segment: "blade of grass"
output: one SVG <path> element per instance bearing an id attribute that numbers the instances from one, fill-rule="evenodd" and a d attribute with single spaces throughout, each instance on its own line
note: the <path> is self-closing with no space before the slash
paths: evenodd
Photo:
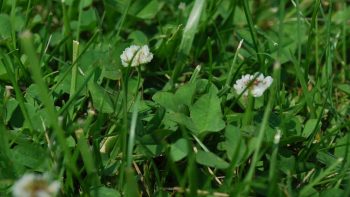
<path id="1" fill-rule="evenodd" d="M 191 11 L 190 15 L 188 19 L 185 27 L 183 33 L 182 39 L 179 48 L 180 53 L 187 55 L 189 54 L 192 47 L 192 45 L 195 35 L 198 30 L 199 18 L 200 20 L 201 15 L 205 8 L 205 5 L 206 1 L 204 0 L 196 0 Z"/>
<path id="2" fill-rule="evenodd" d="M 17 0 L 12 0 L 11 3 L 12 3 L 11 6 L 11 33 L 13 49 L 17 49 L 17 43 L 16 45 L 17 38 L 15 28 L 14 24 L 15 26 L 16 22 L 16 10 Z"/>
<path id="3" fill-rule="evenodd" d="M 134 170 L 131 168 L 126 168 L 122 170 L 125 170 L 126 178 L 126 183 L 124 188 L 125 194 L 125 196 L 135 197 L 140 196 L 138 189 L 139 188 L 138 185 L 135 175 Z"/>
<path id="4" fill-rule="evenodd" d="M 273 105 L 275 101 L 275 93 L 280 90 L 275 89 L 277 88 L 275 84 L 273 84 L 271 90 L 271 96 L 270 96 L 264 112 L 261 124 L 259 130 L 257 139 L 254 148 L 254 152 L 250 166 L 247 174 L 244 180 L 243 193 L 243 195 L 247 195 L 249 192 L 251 186 L 253 175 L 254 177 L 256 166 L 259 160 L 259 156 L 261 155 L 261 148 L 264 136 L 265 136 L 266 129 L 268 125 L 268 121 L 273 108 Z M 273 78 L 278 80 L 281 67 L 279 62 L 275 62 L 273 70 L 274 70 L 273 74 Z"/>
<path id="5" fill-rule="evenodd" d="M 296 72 L 295 73 L 300 84 L 308 107 L 311 115 L 311 118 L 313 118 L 316 116 L 315 112 L 315 108 L 313 102 L 313 93 L 308 90 L 307 84 L 305 79 L 301 68 L 300 65 L 296 59 L 290 54 L 291 55 L 290 58 L 293 63 L 294 67 Z"/>
<path id="6" fill-rule="evenodd" d="M 120 34 L 121 30 L 123 26 L 127 15 L 131 4 L 132 0 L 129 0 L 127 4 L 126 9 L 124 9 L 124 11 L 120 20 L 121 21 L 118 21 L 117 31 L 116 34 L 112 33 L 114 34 L 110 34 L 118 38 Z"/>
<path id="7" fill-rule="evenodd" d="M 238 58 L 239 51 L 241 48 L 244 40 L 242 39 L 239 43 L 235 52 L 235 54 L 232 62 L 230 68 L 225 84 L 225 86 L 230 88 L 232 84 L 233 79 L 235 70 L 236 70 L 235 66 L 237 61 L 237 56 Z"/>
<path id="8" fill-rule="evenodd" d="M 236 64 L 238 55 L 241 48 L 244 40 L 242 39 L 239 43 L 235 52 L 235 54 L 231 64 L 229 72 L 227 76 L 224 88 L 218 93 L 219 97 L 221 95 L 223 95 L 222 102 L 223 107 L 226 103 L 227 95 L 226 93 L 230 90 L 232 86 L 232 82 L 237 73 L 237 72 L 240 68 L 240 66 L 237 67 Z"/>
<path id="9" fill-rule="evenodd" d="M 94 69 L 93 69 L 87 74 L 85 79 L 81 86 L 80 86 L 74 94 L 75 95 L 70 95 L 70 97 L 69 99 L 58 112 L 58 115 L 63 115 L 64 112 L 68 109 L 78 97 L 82 91 L 86 86 L 92 77 L 97 68 L 96 66 Z"/>
<path id="10" fill-rule="evenodd" d="M 348 39 L 347 40 L 348 32 L 347 34 L 348 28 L 347 20 L 343 19 L 345 20 L 342 20 L 342 56 L 343 60 L 342 65 L 343 65 L 341 69 L 341 79 L 344 83 L 347 77 L 347 73 L 349 73 L 349 69 L 347 65 L 347 57 L 348 55 L 347 50 L 348 52 L 347 47 L 348 45 L 346 44 Z M 341 10 L 345 13 L 348 8 L 347 5 L 347 1 L 345 0 L 343 0 L 342 5 L 343 10 Z"/>
<path id="11" fill-rule="evenodd" d="M 247 101 L 245 110 L 242 120 L 242 126 L 246 126 L 251 125 L 253 118 L 254 115 L 253 112 L 255 100 L 253 96 L 249 93 L 248 98 L 244 101 Z"/>
<path id="12" fill-rule="evenodd" d="M 25 53 L 28 57 L 31 67 L 32 78 L 37 85 L 40 90 L 39 93 L 40 99 L 43 104 L 48 115 L 49 122 L 53 129 L 54 133 L 57 137 L 58 143 L 63 150 L 64 155 L 65 159 L 64 160 L 64 164 L 69 168 L 67 169 L 72 170 L 73 174 L 77 174 L 77 169 L 75 164 L 71 163 L 71 154 L 66 142 L 65 135 L 63 130 L 60 126 L 58 122 L 58 117 L 53 100 L 50 96 L 46 83 L 43 79 L 41 72 L 40 62 L 36 55 L 34 45 L 33 47 L 32 35 L 29 31 L 25 31 L 20 35 L 21 44 L 23 48 Z"/>
<path id="13" fill-rule="evenodd" d="M 189 54 L 192 47 L 193 42 L 195 35 L 198 30 L 199 18 L 200 20 L 201 15 L 205 8 L 205 5 L 206 1 L 204 0 L 196 0 L 194 4 L 187 22 L 183 32 L 182 39 L 179 47 L 178 54 L 178 60 L 173 71 L 171 79 L 172 87 L 182 71 L 184 67 L 184 61 L 185 59 Z"/>
<path id="14" fill-rule="evenodd" d="M 30 13 L 32 2 L 31 0 L 28 0 L 26 12 L 25 11 L 26 15 L 25 13 L 25 18 L 27 19 L 25 23 L 26 25 L 25 26 L 27 27 L 29 19 L 30 19 L 29 15 Z"/>
<path id="15" fill-rule="evenodd" d="M 208 76 L 209 74 L 208 81 L 211 82 L 207 84 L 211 84 L 213 79 L 213 58 L 211 41 L 212 41 L 210 37 L 208 37 L 206 45 L 207 47 L 208 53 L 209 63 L 208 61 L 209 65 L 209 69 Z"/>
<path id="16" fill-rule="evenodd" d="M 76 89 L 77 79 L 78 63 L 75 63 L 79 54 L 79 42 L 74 40 L 73 41 L 72 63 L 73 61 L 74 65 L 72 67 L 72 73 L 70 91 L 70 97 L 72 97 L 75 93 Z M 71 118 L 73 119 L 74 107 L 71 107 L 70 109 L 70 113 L 69 113 Z"/>
<path id="17" fill-rule="evenodd" d="M 313 189 L 313 187 L 317 185 L 321 180 L 331 174 L 333 171 L 343 160 L 344 159 L 340 158 L 330 166 L 323 171 L 322 171 L 314 178 L 304 187 L 301 190 L 299 194 L 301 196 L 306 196 L 306 195 L 309 191 Z"/>
<path id="18" fill-rule="evenodd" d="M 272 197 L 276 195 L 277 179 L 277 159 L 279 147 L 279 143 L 281 136 L 281 130 L 277 129 L 277 131 L 274 138 L 274 142 L 273 149 L 269 163 L 270 164 L 269 171 L 269 175 L 268 180 L 269 178 L 268 196 L 270 196 Z"/>
<path id="19" fill-rule="evenodd" d="M 300 17 L 301 17 L 300 15 L 302 14 L 300 9 L 299 0 L 295 0 L 296 13 L 297 17 L 297 37 L 300 38 L 301 38 L 301 21 Z M 301 39 L 297 39 L 297 59 L 298 65 L 301 65 L 301 45 L 302 47 Z M 305 70 L 305 79 L 307 79 L 308 70 Z"/>
<path id="20" fill-rule="evenodd" d="M 1 57 L 1 61 L 5 68 L 7 75 L 8 76 L 15 91 L 16 97 L 16 99 L 19 103 L 20 108 L 25 119 L 28 123 L 29 129 L 32 133 L 34 131 L 33 128 L 33 124 L 27 109 L 25 106 L 25 100 L 23 95 L 21 91 L 17 81 L 15 77 L 15 75 L 12 70 L 13 69 L 13 65 L 11 61 L 8 56 L 2 53 L 0 53 Z"/>
<path id="21" fill-rule="evenodd" d="M 77 41 L 81 40 L 80 39 L 80 35 L 81 21 L 82 14 L 84 1 L 78 1 L 79 4 L 78 9 L 78 16 L 77 27 L 76 34 L 75 36 Z M 74 42 L 73 43 L 74 45 Z M 74 48 L 73 49 L 74 51 Z"/>
<path id="22" fill-rule="evenodd" d="M 132 167 L 133 155 L 133 150 L 135 142 L 136 129 L 138 113 L 138 108 L 140 100 L 140 96 L 138 94 L 136 100 L 136 101 L 133 107 L 133 110 L 132 115 L 130 128 L 129 133 L 128 145 L 127 160 L 127 167 L 130 168 Z"/>
<path id="23" fill-rule="evenodd" d="M 70 20 L 72 6 L 69 7 L 68 12 L 64 1 L 61 1 L 61 5 L 63 18 L 62 17 L 63 21 L 62 35 L 66 38 L 68 42 L 64 42 L 62 46 L 62 50 L 64 54 L 66 60 L 67 58 L 67 57 L 72 50 L 72 48 L 71 44 L 73 40 L 72 35 L 72 31 L 70 25 L 71 18 Z M 68 54 L 67 52 L 68 50 Z"/>
<path id="24" fill-rule="evenodd" d="M 309 68 L 312 57 L 311 52 L 312 52 L 311 48 L 313 39 L 315 38 L 315 43 L 316 47 L 315 48 L 316 62 L 316 66 L 320 66 L 318 64 L 318 46 L 317 19 L 320 4 L 320 0 L 317 0 L 314 5 L 311 22 L 310 23 L 311 25 L 309 29 L 308 38 L 306 46 L 307 48 L 305 52 L 306 61 L 305 64 L 305 75 L 303 76 L 307 77 L 307 75 L 309 72 Z M 297 9 L 301 9 L 300 8 L 299 5 L 299 1 L 297 1 Z M 297 14 L 298 13 L 301 11 L 299 10 L 298 10 Z M 300 19 L 301 18 L 298 18 L 298 22 Z M 298 14 L 298 17 L 300 17 L 299 15 L 301 14 Z M 301 50 L 300 52 L 300 57 L 301 55 Z M 300 58 L 299 55 L 298 53 L 298 57 Z M 299 60 L 298 60 L 299 62 L 301 61 Z"/>
<path id="25" fill-rule="evenodd" d="M 263 60 L 260 52 L 259 47 L 257 36 L 257 33 L 256 33 L 253 21 L 249 7 L 249 2 L 251 1 L 243 1 L 243 5 L 244 11 L 248 25 L 251 36 L 253 43 L 255 51 L 256 51 L 257 59 L 259 63 L 263 68 L 265 64 Z"/>
<path id="26" fill-rule="evenodd" d="M 11 158 L 11 156 L 10 145 L 7 137 L 8 133 L 8 132 L 2 122 L 0 122 L 0 161 L 1 159 L 0 167 L 1 169 L 5 169 L 7 170 L 2 170 L 1 174 L 1 178 L 16 178 L 17 173 L 16 172 L 13 165 L 12 166 L 13 161 Z M 0 118 L 2 118 L 2 116 L 0 113 Z"/>
<path id="27" fill-rule="evenodd" d="M 79 61 L 82 56 L 90 47 L 93 43 L 93 42 L 97 37 L 97 36 L 100 31 L 98 30 L 97 30 L 88 42 L 81 52 L 77 58 L 75 62 L 73 62 L 70 66 L 64 73 L 60 79 L 51 87 L 50 94 L 52 94 L 58 86 L 62 83 L 66 76 L 70 73 L 73 66 Z M 48 60 L 44 62 L 47 63 L 48 63 Z"/>
<path id="28" fill-rule="evenodd" d="M 195 81 L 198 77 L 201 70 L 201 65 L 197 65 L 199 66 L 196 66 L 195 70 L 193 72 L 191 77 L 189 81 L 189 83 L 194 83 Z"/>
<path id="29" fill-rule="evenodd" d="M 75 132 L 77 139 L 77 147 L 79 150 L 81 154 L 88 177 L 87 177 L 91 182 L 87 183 L 90 184 L 87 186 L 94 185 L 99 185 L 100 183 L 99 178 L 95 164 L 94 159 L 94 155 L 91 150 L 88 140 L 88 130 L 83 129 L 79 129 L 75 131 Z M 91 123 L 93 117 L 90 113 L 85 123 L 85 127 Z"/>

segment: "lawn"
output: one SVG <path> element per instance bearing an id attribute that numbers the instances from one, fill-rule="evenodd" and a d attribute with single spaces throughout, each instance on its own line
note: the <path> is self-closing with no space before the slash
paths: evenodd
<path id="1" fill-rule="evenodd" d="M 236 196 L 337 197 L 350 196 L 350 90 L 350 38 L 350 2 L 345 0 L 173 0 L 1 0 L 0 8 L 0 196 L 28 197 L 59 196 L 127 197 L 146 196 L 208 196 L 215 197 Z"/>

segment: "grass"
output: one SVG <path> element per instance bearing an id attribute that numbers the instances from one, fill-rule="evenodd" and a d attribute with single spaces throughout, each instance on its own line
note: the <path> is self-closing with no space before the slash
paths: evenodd
<path id="1" fill-rule="evenodd" d="M 302 0 L 282 1 L 238 1 L 234 0 L 202 1 L 181 1 L 150 0 L 146 1 L 95 0 L 37 1 L 5 0 L 0 3 L 0 196 L 12 196 L 12 185 L 26 173 L 47 174 L 61 185 L 58 196 L 348 196 L 350 179 L 350 107 L 350 68 L 347 56 L 349 52 L 349 4 L 346 0 L 336 1 Z M 273 77 L 273 83 L 260 98 L 235 93 L 233 86 L 242 75 L 258 73 Z M 124 50 L 132 44 L 149 46 L 154 56 L 151 62 L 137 67 L 122 67 L 120 56 Z"/>

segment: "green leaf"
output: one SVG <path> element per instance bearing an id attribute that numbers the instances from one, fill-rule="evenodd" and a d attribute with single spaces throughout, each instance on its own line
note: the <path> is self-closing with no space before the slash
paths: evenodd
<path id="1" fill-rule="evenodd" d="M 71 6 L 72 5 L 74 0 L 64 0 L 64 4 L 68 5 L 66 6 Z"/>
<path id="2" fill-rule="evenodd" d="M 142 45 L 144 45 L 148 43 L 148 39 L 146 35 L 142 32 L 138 30 L 134 31 L 128 36 L 128 40 L 129 39 L 133 40 L 133 44 Z"/>
<path id="3" fill-rule="evenodd" d="M 34 105 L 29 103 L 25 103 L 25 106 L 29 115 L 30 115 L 30 119 L 34 130 L 35 129 L 38 132 L 44 132 L 45 130 L 45 129 L 44 125 L 48 125 L 48 123 L 45 124 L 45 121 L 44 121 L 46 114 L 44 111 L 44 110 L 39 111 Z"/>
<path id="4" fill-rule="evenodd" d="M 310 188 L 310 189 L 305 192 L 304 192 L 300 194 L 298 195 L 300 196 L 302 196 L 305 197 L 303 196 L 307 197 L 305 196 L 310 197 L 319 197 L 319 192 L 314 188 Z"/>
<path id="5" fill-rule="evenodd" d="M 131 2 L 128 0 L 104 0 L 106 7 L 110 8 L 120 13 L 124 13 L 126 9 L 130 8 L 129 9 L 127 13 L 129 15 L 135 16 L 146 6 L 147 2 L 145 1 L 135 1 Z M 131 4 L 130 7 L 128 7 L 129 3 Z"/>
<path id="6" fill-rule="evenodd" d="M 173 160 L 174 161 L 178 161 L 182 159 L 187 156 L 188 152 L 188 145 L 186 140 L 182 138 L 178 140 L 173 144 L 171 145 L 170 150 L 170 155 Z"/>
<path id="7" fill-rule="evenodd" d="M 210 132 L 214 132 L 222 130 L 225 126 L 225 122 L 222 119 L 222 115 L 220 103 L 220 100 L 217 95 L 214 94 L 210 92 L 210 93 L 204 95 L 198 99 L 190 109 L 190 114 L 193 121 L 195 125 L 198 129 L 197 133 Z"/>
<path id="8" fill-rule="evenodd" d="M 80 6 L 82 6 L 82 8 L 85 8 L 91 5 L 92 4 L 92 0 L 81 0 L 80 2 Z"/>
<path id="9" fill-rule="evenodd" d="M 154 94 L 152 98 L 155 102 L 159 104 L 166 109 L 172 111 L 176 112 L 178 108 L 178 107 L 175 100 L 175 95 L 169 92 L 162 92 L 160 91 L 155 94 Z"/>
<path id="10" fill-rule="evenodd" d="M 350 18 L 350 9 L 348 6 L 347 8 L 339 10 L 332 16 L 332 21 L 334 21 L 334 22 L 339 24 L 343 22 L 344 21 L 348 21 Z"/>
<path id="11" fill-rule="evenodd" d="M 177 25 L 179 26 L 171 26 L 166 28 L 164 34 L 164 38 L 161 40 L 159 40 L 160 43 L 158 48 L 156 49 L 155 54 L 158 58 L 163 59 L 172 57 L 176 52 L 176 50 L 178 46 L 178 44 L 181 40 L 181 35 L 182 31 L 181 30 L 183 29 L 181 25 Z"/>
<path id="12" fill-rule="evenodd" d="M 245 143 L 244 143 L 242 139 L 241 132 L 238 127 L 232 126 L 233 125 L 228 125 L 225 130 L 225 135 L 226 141 L 220 143 L 219 146 L 220 150 L 225 150 L 228 158 L 231 160 L 235 160 L 237 163 L 242 159 L 247 148 Z M 237 152 L 237 155 L 233 155 L 236 154 Z"/>
<path id="13" fill-rule="evenodd" d="M 216 168 L 220 169 L 224 169 L 230 166 L 229 165 L 226 161 L 225 161 L 213 153 L 209 152 L 207 152 L 199 150 L 196 155 L 196 161 L 200 164 L 207 166 Z"/>
<path id="14" fill-rule="evenodd" d="M 103 197 L 119 197 L 121 196 L 119 192 L 114 189 L 105 187 L 97 187 L 99 188 L 95 188 L 90 191 L 90 196 Z"/>
<path id="15" fill-rule="evenodd" d="M 165 119 L 167 119 L 175 122 L 181 125 L 185 126 L 190 130 L 193 132 L 198 132 L 198 129 L 191 119 L 187 116 L 181 113 L 168 113 L 167 115 L 166 113 Z"/>
<path id="16" fill-rule="evenodd" d="M 4 14 L 0 14 L 0 40 L 2 40 L 7 39 L 11 37 L 11 30 L 12 32 L 11 27 L 12 27 L 10 17 L 8 15 Z"/>
<path id="17" fill-rule="evenodd" d="M 49 158 L 45 149 L 38 145 L 33 143 L 24 143 L 16 146 L 12 149 L 12 155 L 15 163 L 18 164 L 26 166 L 36 170 L 41 170 L 46 168 L 47 166 L 47 159 Z"/>
<path id="18" fill-rule="evenodd" d="M 6 110 L 4 114 L 5 116 L 5 123 L 7 124 L 10 120 L 14 112 L 18 106 L 19 102 L 16 99 L 12 98 L 6 103 Z"/>
<path id="19" fill-rule="evenodd" d="M 307 138 L 308 137 L 312 134 L 315 129 L 317 125 L 317 121 L 318 123 L 317 119 L 309 119 L 306 123 L 304 129 L 302 133 L 302 136 Z"/>
<path id="20" fill-rule="evenodd" d="M 337 157 L 343 157 L 346 161 L 350 160 L 350 153 L 349 155 L 350 149 L 350 143 L 349 145 L 350 138 L 350 134 L 348 133 L 343 136 L 344 137 L 339 138 L 336 142 L 335 150 L 334 152 Z"/>
<path id="21" fill-rule="evenodd" d="M 134 169 L 125 168 L 126 174 L 126 182 L 124 190 L 125 192 L 125 196 L 140 196 L 138 190 L 139 187 L 138 186 L 135 174 L 133 170 Z"/>
<path id="22" fill-rule="evenodd" d="M 191 106 L 196 87 L 196 85 L 192 83 L 188 83 L 182 86 L 176 91 L 175 95 L 177 104 L 184 104 L 188 106 Z"/>
<path id="23" fill-rule="evenodd" d="M 71 69 L 70 66 L 65 66 L 61 68 L 59 73 L 55 80 L 57 82 L 63 79 L 57 86 L 55 89 L 55 93 L 59 94 L 62 93 L 70 93 L 70 89 L 72 76 L 72 72 L 70 70 L 66 76 L 64 74 L 66 73 L 67 69 Z M 96 63 L 92 61 L 91 60 L 88 64 L 87 62 L 89 61 L 85 61 L 85 57 L 89 56 L 95 58 L 95 55 L 92 55 L 92 52 L 88 52 L 84 54 L 80 60 L 78 67 L 79 72 L 77 74 L 77 82 L 76 86 L 78 90 L 81 86 L 84 86 L 84 82 L 86 78 L 86 74 L 89 73 L 90 69 L 94 69 L 91 67 L 91 63 Z M 85 86 L 79 95 L 83 95 L 86 90 Z M 81 71 L 83 72 L 81 74 L 80 70 Z"/>
<path id="24" fill-rule="evenodd" d="M 216 86 L 208 80 L 206 79 L 199 79 L 195 81 L 196 85 L 196 93 L 199 94 L 209 93 L 218 94 L 219 91 L 218 90 Z"/>
<path id="25" fill-rule="evenodd" d="M 182 112 L 183 105 L 187 105 L 189 107 L 191 106 L 196 87 L 195 84 L 185 84 L 178 89 L 175 94 L 168 92 L 157 92 L 152 98 L 155 102 L 159 104 L 168 110 L 175 112 Z"/>
<path id="26" fill-rule="evenodd" d="M 0 173 L 0 178 L 3 179 L 10 178 L 14 178 L 17 176 L 18 170 L 16 172 L 15 167 L 16 167 L 11 159 L 12 154 L 11 153 L 10 147 L 11 145 L 9 140 L 8 137 L 9 132 L 5 129 L 4 124 L 3 126 L 0 122 L 0 137 L 1 135 L 0 142 L 0 165 L 0 169 L 7 169 L 5 170 L 1 170 Z M 2 186 L 0 183 L 0 188 L 4 188 Z"/>
<path id="27" fill-rule="evenodd" d="M 328 189 L 324 191 L 323 190 L 320 194 L 320 197 L 330 197 L 328 196 L 335 197 L 341 197 L 345 196 L 345 191 L 339 188 L 331 188 L 329 189 Z"/>
<path id="28" fill-rule="evenodd" d="M 183 32 L 183 36 L 179 47 L 179 51 L 183 54 L 187 56 L 190 52 L 194 38 L 198 30 L 198 25 L 202 12 L 204 12 L 205 8 L 205 0 L 196 0 L 192 9 L 189 17 L 187 21 L 187 23 Z"/>
<path id="29" fill-rule="evenodd" d="M 136 16 L 142 19 L 151 19 L 155 17 L 159 10 L 163 7 L 164 3 L 165 2 L 158 2 L 158 0 L 153 0 L 147 4 Z"/>
<path id="30" fill-rule="evenodd" d="M 317 160 L 326 165 L 327 166 L 329 166 L 336 162 L 337 162 L 337 158 L 335 158 L 335 156 L 323 151 L 318 151 L 316 156 Z"/>
<path id="31" fill-rule="evenodd" d="M 278 167 L 280 170 L 286 174 L 291 173 L 289 172 L 294 172 L 296 164 L 296 160 L 294 156 L 286 157 L 280 156 L 280 160 L 278 164 L 279 164 Z"/>
<path id="32" fill-rule="evenodd" d="M 0 62 L 0 80 L 8 80 L 8 75 L 4 65 Z"/>
<path id="33" fill-rule="evenodd" d="M 105 113 L 111 113 L 114 111 L 113 104 L 109 95 L 103 88 L 96 83 L 94 82 L 92 82 L 88 84 L 88 88 L 91 94 L 94 107 L 99 111 Z"/>
<path id="34" fill-rule="evenodd" d="M 350 85 L 346 84 L 340 84 L 336 87 L 341 91 L 342 91 L 348 95 L 350 95 Z"/>
<path id="35" fill-rule="evenodd" d="M 37 84 L 33 84 L 29 86 L 26 91 L 26 97 L 28 97 L 29 96 L 38 101 L 40 101 L 39 97 L 40 98 L 39 94 L 40 96 L 40 90 Z"/>
<path id="36" fill-rule="evenodd" d="M 113 66 L 104 66 L 102 70 L 102 74 L 101 75 L 106 78 L 109 79 L 114 80 L 118 80 L 122 78 L 122 74 L 121 70 L 113 68 Z"/>
<path id="37" fill-rule="evenodd" d="M 81 15 L 81 29 L 86 30 L 92 30 L 96 28 L 97 24 L 96 12 L 94 8 L 89 8 L 91 9 L 85 10 L 83 11 Z"/>

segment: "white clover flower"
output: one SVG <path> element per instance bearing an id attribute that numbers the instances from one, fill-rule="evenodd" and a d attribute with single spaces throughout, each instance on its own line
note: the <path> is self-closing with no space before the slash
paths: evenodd
<path id="1" fill-rule="evenodd" d="M 60 186 L 59 182 L 58 181 L 54 181 L 50 183 L 49 182 L 47 177 L 45 176 L 33 174 L 26 174 L 15 183 L 12 188 L 13 194 L 14 197 L 51 197 L 56 196 L 59 190 Z"/>
<path id="2" fill-rule="evenodd" d="M 153 54 L 149 51 L 149 47 L 147 45 L 141 46 L 143 47 L 136 45 L 131 45 L 130 47 L 126 48 L 120 56 L 122 64 L 124 67 L 128 67 L 129 65 L 133 67 L 137 66 L 141 64 L 149 63 L 153 58 Z"/>
<path id="3" fill-rule="evenodd" d="M 234 89 L 236 90 L 237 94 L 241 94 L 246 88 L 248 89 L 243 93 L 244 96 L 248 96 L 249 91 L 250 93 L 253 97 L 259 97 L 263 95 L 264 91 L 268 88 L 269 88 L 273 81 L 272 77 L 268 76 L 266 77 L 265 78 L 263 74 L 256 73 L 255 75 L 245 74 L 247 75 L 242 76 L 242 78 L 236 81 L 236 84 L 234 84 Z M 255 78 L 255 76 L 258 75 L 258 77 Z M 248 87 L 248 88 L 246 87 L 250 85 L 250 87 Z"/>

